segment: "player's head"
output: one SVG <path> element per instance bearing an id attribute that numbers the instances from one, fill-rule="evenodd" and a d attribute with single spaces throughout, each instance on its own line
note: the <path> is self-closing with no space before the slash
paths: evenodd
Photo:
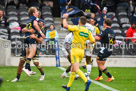
<path id="1" fill-rule="evenodd" d="M 50 30 L 54 30 L 54 28 L 55 28 L 53 24 L 50 25 Z"/>
<path id="2" fill-rule="evenodd" d="M 90 18 L 90 24 L 93 25 L 94 25 L 95 21 L 93 18 Z"/>
<path id="3" fill-rule="evenodd" d="M 103 9 L 103 13 L 106 14 L 107 12 L 107 7 L 104 7 Z"/>
<path id="4" fill-rule="evenodd" d="M 44 25 L 44 20 L 43 19 L 39 19 L 38 23 L 40 27 L 43 27 Z"/>
<path id="5" fill-rule="evenodd" d="M 135 29 L 136 27 L 136 22 L 132 22 L 131 25 L 132 29 Z"/>
<path id="6" fill-rule="evenodd" d="M 0 16 L 1 18 L 4 14 L 4 12 L 1 8 L 0 10 Z"/>
<path id="7" fill-rule="evenodd" d="M 29 16 L 33 16 L 38 17 L 38 12 L 37 8 L 33 7 L 30 7 L 28 11 L 29 15 Z"/>
<path id="8" fill-rule="evenodd" d="M 136 4 L 134 7 L 134 11 L 136 12 Z"/>
<path id="9" fill-rule="evenodd" d="M 42 12 L 38 11 L 38 18 L 41 18 L 41 13 Z"/>
<path id="10" fill-rule="evenodd" d="M 112 23 L 112 20 L 109 18 L 105 19 L 105 20 L 103 24 L 104 28 L 105 27 L 109 26 L 110 27 Z"/>
<path id="11" fill-rule="evenodd" d="M 87 21 L 85 16 L 81 16 L 79 20 L 79 25 L 85 25 Z"/>
<path id="12" fill-rule="evenodd" d="M 93 13 L 91 13 L 91 18 L 95 18 L 95 14 Z"/>

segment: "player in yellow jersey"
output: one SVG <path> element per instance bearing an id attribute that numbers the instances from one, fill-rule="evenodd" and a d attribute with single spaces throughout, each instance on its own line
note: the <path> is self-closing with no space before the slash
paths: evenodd
<path id="1" fill-rule="evenodd" d="M 74 82 L 75 74 L 78 74 L 84 81 L 86 85 L 85 90 L 86 91 L 88 91 L 89 87 L 91 83 L 91 82 L 89 79 L 88 81 L 84 74 L 79 68 L 79 62 L 81 62 L 83 57 L 84 57 L 84 53 L 85 43 L 86 40 L 90 40 L 91 41 L 89 42 L 93 44 L 95 41 L 91 33 L 85 26 L 86 22 L 86 18 L 83 16 L 80 17 L 79 22 L 79 26 L 75 25 L 71 26 L 73 25 L 68 25 L 66 18 L 68 17 L 68 14 L 64 14 L 63 17 L 63 24 L 64 28 L 66 28 L 73 33 L 73 37 L 71 49 L 71 64 L 72 64 L 71 68 L 71 72 L 68 84 L 66 85 L 61 86 L 67 90 L 65 91 L 70 91 L 70 87 L 71 87 L 73 80 Z"/>

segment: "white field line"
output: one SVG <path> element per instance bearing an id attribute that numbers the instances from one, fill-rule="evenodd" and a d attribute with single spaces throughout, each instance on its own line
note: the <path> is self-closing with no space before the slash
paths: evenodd
<path id="1" fill-rule="evenodd" d="M 102 87 L 108 90 L 113 91 L 120 91 L 118 90 L 108 86 L 96 81 L 91 79 L 91 83 L 92 81 L 93 83 Z M 60 69 L 64 71 L 66 70 L 66 69 L 62 67 L 57 67 Z"/>

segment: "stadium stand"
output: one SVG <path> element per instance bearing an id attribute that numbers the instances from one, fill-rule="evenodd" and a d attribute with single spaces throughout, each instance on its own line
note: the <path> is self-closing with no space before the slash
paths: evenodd
<path id="1" fill-rule="evenodd" d="M 116 7 L 116 11 L 111 9 L 111 10 L 108 11 L 107 14 L 108 15 L 111 17 L 115 16 L 114 17 L 112 22 L 112 28 L 115 32 L 117 36 L 117 38 L 120 37 L 121 37 L 121 38 L 126 36 L 126 32 L 127 30 L 131 25 L 130 26 L 131 21 L 128 12 L 128 7 L 125 7 L 119 4 L 115 6 L 118 6 Z M 20 6 L 18 7 L 14 5 L 9 5 L 5 8 L 4 6 L 0 5 L 0 9 L 3 9 L 5 11 L 5 15 L 7 15 L 9 19 L 9 23 L 16 22 L 18 22 L 20 24 L 21 28 L 25 27 L 26 23 L 27 20 L 29 16 L 28 13 L 28 6 Z M 60 39 L 61 38 L 66 36 L 68 32 L 67 31 L 63 31 L 63 29 L 61 32 L 61 18 L 55 17 L 53 17 L 52 12 L 52 8 L 49 6 L 43 5 L 42 7 L 40 6 L 41 7 L 36 6 L 41 12 L 42 18 L 44 19 L 46 28 L 45 30 L 49 29 L 49 27 L 51 24 L 55 25 L 55 29 L 58 31 Z M 9 33 L 8 29 L 4 28 L 0 28 L 0 30 L 3 30 L 0 33 L 0 37 L 4 39 L 10 39 L 13 45 L 14 43 L 15 45 L 15 39 L 17 36 L 17 41 L 23 42 L 22 41 L 21 37 L 23 37 L 23 34 L 16 30 L 10 30 L 10 32 Z M 98 21 L 98 22 L 100 21 L 100 17 L 98 13 L 96 13 L 96 17 L 95 17 Z M 71 20 L 69 18 L 68 23 L 71 24 L 72 24 Z M 9 35 L 9 37 L 6 36 L 2 33 L 5 33 Z M 118 4 L 117 3 L 114 2 L 114 4 Z M 20 35 L 20 40 L 19 38 Z"/>

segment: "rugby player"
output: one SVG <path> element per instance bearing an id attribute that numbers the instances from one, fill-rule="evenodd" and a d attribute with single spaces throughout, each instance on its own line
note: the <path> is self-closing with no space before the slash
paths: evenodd
<path id="1" fill-rule="evenodd" d="M 70 88 L 75 78 L 75 74 L 78 74 L 84 81 L 86 85 L 85 90 L 86 91 L 88 91 L 89 87 L 91 83 L 91 82 L 89 79 L 88 81 L 84 74 L 79 68 L 79 62 L 81 62 L 83 57 L 84 57 L 84 50 L 85 46 L 83 45 L 85 45 L 85 41 L 89 39 L 91 43 L 94 43 L 95 41 L 92 35 L 85 26 L 86 22 L 86 18 L 84 16 L 80 17 L 79 22 L 79 26 L 73 25 L 75 26 L 69 25 L 68 24 L 66 19 L 68 16 L 68 14 L 64 14 L 63 17 L 63 22 L 64 28 L 66 28 L 73 33 L 72 47 L 71 50 L 71 64 L 72 64 L 71 68 L 71 72 L 68 84 L 66 85 L 61 86 L 67 90 L 65 91 L 70 91 Z"/>
<path id="2" fill-rule="evenodd" d="M 32 58 L 33 58 L 36 53 L 37 48 L 36 45 L 36 40 L 35 39 L 31 39 L 30 37 L 31 33 L 30 32 L 26 32 L 25 35 L 24 43 L 27 44 L 28 44 L 29 48 L 29 55 L 28 55 L 26 60 L 25 69 L 22 70 L 28 75 L 30 75 L 29 71 L 30 69 L 30 62 Z M 28 11 L 29 13 L 30 18 L 29 18 L 27 22 L 26 29 L 34 29 L 35 31 L 35 32 L 36 35 L 37 37 L 39 32 L 40 34 L 44 39 L 45 36 L 42 32 L 39 26 L 37 20 L 38 20 L 37 16 L 38 18 L 39 13 L 35 7 L 30 7 Z"/>
<path id="3" fill-rule="evenodd" d="M 113 30 L 111 28 L 112 20 L 108 18 L 106 19 L 105 20 L 103 26 L 104 26 L 104 30 L 102 32 L 99 36 L 95 36 L 95 40 L 99 40 L 101 43 L 101 50 L 98 52 L 96 61 L 97 61 L 98 68 L 99 72 L 99 75 L 95 80 L 99 81 L 97 80 L 103 80 L 102 73 L 102 72 L 108 76 L 107 82 L 110 82 L 114 80 L 114 78 L 110 73 L 105 66 L 104 67 L 107 57 L 108 57 L 112 54 L 113 46 L 113 45 L 116 41 L 115 40 L 115 34 Z"/>
<path id="4" fill-rule="evenodd" d="M 27 57 L 29 53 L 29 51 L 27 47 L 26 50 L 25 48 L 22 52 L 22 56 L 21 54 L 22 57 L 20 59 L 19 66 L 18 64 L 17 74 L 16 78 L 12 80 L 12 82 L 16 82 L 20 81 L 20 77 L 23 67 L 24 64 Z M 36 54 L 32 60 L 33 60 L 34 65 L 38 68 L 41 73 L 40 81 L 44 80 L 45 75 L 43 71 L 43 69 L 41 65 L 38 61 L 38 55 Z M 32 29 L 29 30 L 25 28 L 21 30 L 24 32 L 29 32 L 33 34 L 31 36 L 30 34 L 30 38 L 35 39 L 36 39 L 37 43 L 38 43 L 42 44 L 43 40 L 43 39 L 40 35 L 37 37 L 32 33 L 34 33 L 34 30 Z M 30 75 L 28 76 L 36 74 L 36 72 L 31 71 L 31 68 L 29 71 Z M 39 25 L 42 29 L 43 25 L 42 22 L 43 24 L 43 22 L 39 20 L 38 23 L 39 21 Z"/>
<path id="5" fill-rule="evenodd" d="M 73 39 L 73 35 L 71 31 L 65 38 L 64 42 L 64 46 L 62 48 L 63 53 L 66 58 L 67 58 L 70 63 L 71 63 L 71 58 L 70 57 L 71 53 L 70 53 L 72 41 Z M 67 67 L 69 68 L 65 69 L 67 70 L 65 71 L 64 72 L 61 76 L 62 78 L 67 77 L 67 73 L 69 73 L 71 69 L 71 65 Z M 76 79 L 79 77 L 76 73 Z"/>
<path id="6" fill-rule="evenodd" d="M 91 44 L 90 46 L 90 41 L 88 40 L 84 43 L 86 44 L 85 53 L 86 60 L 85 64 L 88 64 L 86 65 L 87 73 L 87 79 L 90 79 L 90 76 L 89 78 L 91 71 L 93 59 L 91 58 L 94 45 L 95 44 Z M 90 31 L 94 38 L 96 35 L 96 31 L 94 25 L 93 27 L 93 23 L 94 19 L 90 17 L 92 16 L 88 15 L 85 17 L 87 18 L 87 22 L 85 26 L 86 26 L 86 28 Z"/>

